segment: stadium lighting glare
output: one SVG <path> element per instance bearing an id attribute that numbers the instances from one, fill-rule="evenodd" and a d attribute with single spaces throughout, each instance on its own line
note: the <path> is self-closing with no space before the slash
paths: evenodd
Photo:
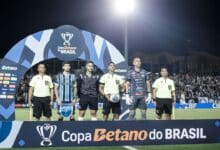
<path id="1" fill-rule="evenodd" d="M 114 3 L 115 13 L 120 16 L 126 16 L 130 14 L 134 11 L 135 4 L 134 1 L 136 0 L 114 0 Z"/>
<path id="2" fill-rule="evenodd" d="M 124 56 L 126 61 L 128 62 L 128 29 L 127 24 L 129 15 L 134 12 L 135 6 L 135 1 L 138 1 L 136 0 L 111 0 L 113 1 L 114 13 L 118 16 L 122 17 L 124 21 Z"/>

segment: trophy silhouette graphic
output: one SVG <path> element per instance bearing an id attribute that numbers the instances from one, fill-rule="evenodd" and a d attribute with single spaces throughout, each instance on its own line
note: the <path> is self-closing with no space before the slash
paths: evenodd
<path id="1" fill-rule="evenodd" d="M 48 124 L 48 123 L 43 124 L 45 125 L 39 125 L 36 127 L 37 131 L 41 137 L 42 139 L 42 140 L 40 144 L 42 146 L 51 146 L 52 144 L 51 138 L 53 137 L 57 129 L 57 126 Z"/>

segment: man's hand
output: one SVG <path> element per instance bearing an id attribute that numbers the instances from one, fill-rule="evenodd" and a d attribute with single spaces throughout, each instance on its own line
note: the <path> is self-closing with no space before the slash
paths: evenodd
<path id="1" fill-rule="evenodd" d="M 59 100 L 57 101 L 59 106 L 62 106 L 62 101 Z"/>
<path id="2" fill-rule="evenodd" d="M 32 103 L 30 99 L 28 102 L 29 107 L 32 108 Z"/>
<path id="3" fill-rule="evenodd" d="M 155 101 L 156 100 L 156 96 L 153 95 L 153 100 Z"/>
<path id="4" fill-rule="evenodd" d="M 50 106 L 53 107 L 53 101 L 50 101 Z"/>
<path id="5" fill-rule="evenodd" d="M 145 99 L 145 103 L 149 104 L 151 102 L 152 98 L 152 97 L 151 93 L 148 93 L 148 95 Z"/>
<path id="6" fill-rule="evenodd" d="M 61 106 L 62 106 L 62 102 L 58 96 L 57 101 L 58 105 Z"/>
<path id="7" fill-rule="evenodd" d="M 175 95 L 172 99 L 173 101 L 173 105 L 177 104 L 176 103 L 176 98 Z"/>
<path id="8" fill-rule="evenodd" d="M 176 102 L 176 101 L 172 101 L 174 102 L 172 103 L 175 108 Z"/>
<path id="9" fill-rule="evenodd" d="M 110 101 L 110 94 L 106 94 L 104 95 L 107 100 Z"/>
<path id="10" fill-rule="evenodd" d="M 157 102 L 155 101 L 153 101 L 154 106 L 156 107 L 157 106 Z"/>
<path id="11" fill-rule="evenodd" d="M 152 96 L 154 97 L 152 98 L 154 106 L 156 107 L 156 97 Z"/>
<path id="12" fill-rule="evenodd" d="M 72 105 L 75 106 L 76 102 L 77 104 L 78 98 L 76 98 L 72 100 Z"/>
<path id="13" fill-rule="evenodd" d="M 33 94 L 34 88 L 32 87 L 29 88 L 28 97 L 28 103 L 30 108 L 32 108 L 32 101 L 31 101 L 33 97 Z"/>
<path id="14" fill-rule="evenodd" d="M 133 97 L 132 96 L 130 97 L 127 93 L 126 96 L 126 103 L 127 105 L 131 105 L 133 102 Z"/>

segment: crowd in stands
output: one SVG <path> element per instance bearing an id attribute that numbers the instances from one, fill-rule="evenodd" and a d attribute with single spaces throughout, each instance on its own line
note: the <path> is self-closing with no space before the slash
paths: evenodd
<path id="1" fill-rule="evenodd" d="M 181 102 L 182 103 L 194 102 L 199 103 L 207 103 L 220 102 L 220 76 L 212 75 L 199 75 L 193 74 L 187 73 L 189 74 L 176 74 L 170 75 L 170 78 L 174 80 L 175 81 L 176 91 L 177 100 Z M 24 76 L 26 77 L 22 80 L 21 80 L 19 85 L 17 89 L 16 99 L 17 99 L 16 103 L 26 103 L 27 101 L 28 86 L 31 76 Z M 157 74 L 151 74 L 151 80 L 152 82 L 157 78 L 160 76 Z"/>
<path id="2" fill-rule="evenodd" d="M 170 77 L 173 78 L 175 82 L 177 95 L 177 99 L 179 99 L 180 101 L 193 102 L 191 101 L 202 103 L 211 103 L 220 101 L 220 76 L 203 75 L 187 74 L 177 74 Z"/>

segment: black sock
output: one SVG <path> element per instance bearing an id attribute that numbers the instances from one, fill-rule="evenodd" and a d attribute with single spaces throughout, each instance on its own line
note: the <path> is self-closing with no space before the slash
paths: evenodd
<path id="1" fill-rule="evenodd" d="M 75 121 L 75 119 L 74 118 L 70 118 L 70 121 Z"/>
<path id="2" fill-rule="evenodd" d="M 63 118 L 59 118 L 58 121 L 63 121 Z"/>

